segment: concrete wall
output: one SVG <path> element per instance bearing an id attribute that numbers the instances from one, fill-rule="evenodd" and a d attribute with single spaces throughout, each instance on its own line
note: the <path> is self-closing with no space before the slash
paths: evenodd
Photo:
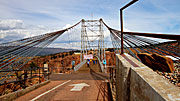
<path id="1" fill-rule="evenodd" d="M 146 66 L 129 55 L 127 54 L 125 54 L 126 58 L 123 57 L 125 56 L 117 55 L 116 56 L 116 70 L 117 68 L 116 75 L 116 100 L 119 101 L 135 101 L 133 100 L 140 101 L 160 101 L 169 100 L 173 101 L 180 100 L 180 89 L 176 86 L 172 84 L 161 76 Z M 139 66 L 133 66 L 133 63 L 137 64 Z"/>

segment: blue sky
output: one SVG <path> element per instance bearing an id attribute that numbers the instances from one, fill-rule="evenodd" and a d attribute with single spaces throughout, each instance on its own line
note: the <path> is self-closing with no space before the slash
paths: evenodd
<path id="1" fill-rule="evenodd" d="M 43 33 L 61 29 L 68 25 L 72 25 L 79 21 L 83 18 L 84 19 L 91 19 L 93 13 L 93 19 L 97 19 L 102 18 L 110 27 L 114 28 L 119 29 L 119 9 L 126 4 L 132 0 L 0 0 L 0 39 L 6 41 L 10 39 L 12 40 L 15 39 L 27 37 L 37 35 L 43 34 Z M 180 0 L 140 0 L 124 11 L 124 26 L 127 31 L 146 32 L 163 33 L 176 34 L 180 35 Z"/>

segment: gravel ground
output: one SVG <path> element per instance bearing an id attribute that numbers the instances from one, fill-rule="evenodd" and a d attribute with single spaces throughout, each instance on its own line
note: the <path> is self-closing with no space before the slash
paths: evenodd
<path id="1" fill-rule="evenodd" d="M 175 68 L 174 66 L 175 70 L 173 73 L 169 73 L 165 72 L 155 71 L 160 75 L 164 76 L 162 77 L 168 80 L 175 85 L 179 87 L 180 87 L 180 63 L 176 63 L 174 64 Z"/>

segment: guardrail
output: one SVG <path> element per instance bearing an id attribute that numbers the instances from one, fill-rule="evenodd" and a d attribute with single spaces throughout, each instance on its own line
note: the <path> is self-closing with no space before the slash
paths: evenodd
<path id="1" fill-rule="evenodd" d="M 76 71 L 80 69 L 80 67 L 83 67 L 81 66 L 85 64 L 87 60 L 82 60 L 84 61 L 80 63 L 74 67 L 74 71 Z"/>
<path id="2" fill-rule="evenodd" d="M 42 78 L 42 76 L 47 79 L 49 80 L 49 71 L 48 73 L 49 69 L 46 73 L 46 71 L 44 71 L 44 68 L 36 67 L 35 68 L 31 69 L 33 68 L 29 68 L 25 70 L 4 70 L 2 71 L 1 69 L 0 74 L 0 85 L 4 85 L 4 81 L 7 81 L 7 83 L 22 82 L 27 80 L 28 79 L 36 78 L 37 77 L 39 78 L 39 82 L 40 82 L 40 78 Z M 5 75 L 2 73 L 13 73 L 10 75 L 5 74 Z M 9 78 L 12 77 L 10 78 L 12 79 L 7 79 L 7 76 L 9 76 Z"/>
<path id="3" fill-rule="evenodd" d="M 104 72 L 104 67 L 101 61 L 98 56 L 96 56 L 99 62 L 100 66 L 102 72 Z"/>

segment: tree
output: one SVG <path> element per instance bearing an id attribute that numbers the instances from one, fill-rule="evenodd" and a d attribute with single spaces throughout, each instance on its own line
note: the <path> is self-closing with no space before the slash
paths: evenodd
<path id="1" fill-rule="evenodd" d="M 46 64 L 46 61 L 44 61 L 43 64 Z"/>
<path id="2" fill-rule="evenodd" d="M 31 62 L 30 66 L 31 68 L 36 67 L 37 67 L 35 63 L 33 62 Z"/>
<path id="3" fill-rule="evenodd" d="M 68 53 L 66 53 L 65 56 L 68 56 Z"/>
<path id="4" fill-rule="evenodd" d="M 64 54 L 62 54 L 62 58 L 64 58 Z"/>
<path id="5" fill-rule="evenodd" d="M 53 59 L 56 59 L 58 57 L 55 55 L 54 54 Z"/>
<path id="6" fill-rule="evenodd" d="M 72 51 L 70 51 L 69 54 L 71 55 L 75 52 Z"/>

